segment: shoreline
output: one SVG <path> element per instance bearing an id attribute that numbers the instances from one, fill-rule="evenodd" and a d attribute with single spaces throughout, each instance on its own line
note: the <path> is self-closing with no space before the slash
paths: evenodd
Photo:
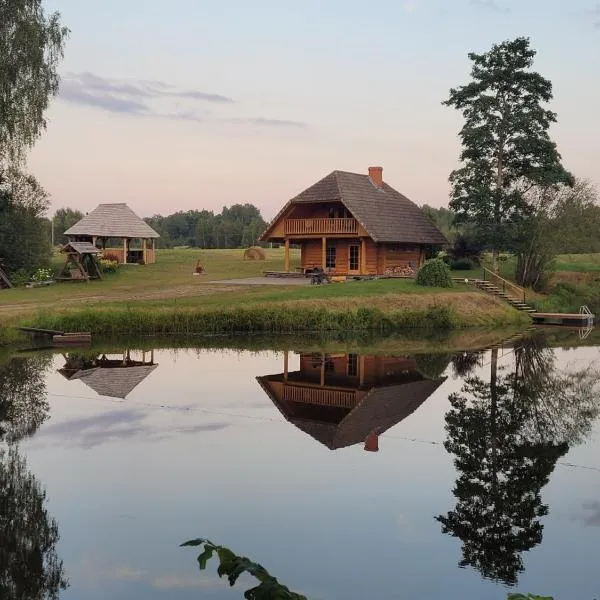
<path id="1" fill-rule="evenodd" d="M 449 331 L 462 329 L 512 327 L 519 329 L 531 325 L 531 319 L 525 314 L 492 298 L 478 294 L 461 293 L 436 301 L 434 293 L 430 298 L 423 297 L 421 307 L 416 308 L 414 301 L 410 302 L 399 293 L 376 298 L 351 298 L 346 302 L 327 301 L 317 302 L 265 303 L 222 308 L 182 305 L 175 303 L 135 304 L 122 307 L 95 305 L 89 308 L 71 308 L 66 310 L 40 312 L 12 318 L 2 324 L 0 331 L 0 346 L 12 345 L 27 338 L 15 328 L 25 326 L 66 331 L 89 331 L 94 336 L 140 336 L 216 334 L 220 335 L 318 333 L 366 333 L 388 335 L 406 330 Z"/>

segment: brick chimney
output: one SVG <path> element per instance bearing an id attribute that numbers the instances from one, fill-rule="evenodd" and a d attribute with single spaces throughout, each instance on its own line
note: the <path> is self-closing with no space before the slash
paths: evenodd
<path id="1" fill-rule="evenodd" d="M 383 171 L 383 168 L 379 166 L 373 166 L 368 169 L 370 179 L 375 186 L 375 187 L 380 188 L 383 186 L 383 179 L 382 175 Z"/>
<path id="2" fill-rule="evenodd" d="M 378 446 L 379 437 L 377 433 L 373 431 L 366 436 L 364 450 L 370 452 L 379 452 L 379 444 Z"/>

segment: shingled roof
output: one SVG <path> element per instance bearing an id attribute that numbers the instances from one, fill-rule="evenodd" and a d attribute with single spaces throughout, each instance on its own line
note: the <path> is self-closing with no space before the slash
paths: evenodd
<path id="1" fill-rule="evenodd" d="M 125 399 L 129 394 L 136 387 L 157 368 L 158 365 L 145 365 L 122 368 L 104 368 L 100 367 L 89 369 L 79 371 L 70 377 L 70 379 L 78 379 L 87 385 L 99 395 L 104 396 Z"/>
<path id="2" fill-rule="evenodd" d="M 381 187 L 377 187 L 368 175 L 335 170 L 331 173 L 289 201 L 271 223 L 262 235 L 260 240 L 268 240 L 272 227 L 294 204 L 336 201 L 342 202 L 375 242 L 401 243 L 431 245 L 447 245 L 448 241 L 432 222 L 416 204 L 384 182 Z"/>
<path id="3" fill-rule="evenodd" d="M 112 204 L 101 204 L 64 233 L 68 236 L 76 236 L 80 235 L 113 238 L 157 238 L 161 236 L 139 217 L 124 203 L 114 203 Z"/>

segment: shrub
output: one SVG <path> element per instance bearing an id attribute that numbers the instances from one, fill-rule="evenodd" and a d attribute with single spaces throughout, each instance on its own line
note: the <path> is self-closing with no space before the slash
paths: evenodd
<path id="1" fill-rule="evenodd" d="M 471 270 L 477 268 L 477 265 L 471 259 L 467 258 L 462 258 L 451 261 L 449 265 L 452 270 Z"/>
<path id="2" fill-rule="evenodd" d="M 99 261 L 101 271 L 104 273 L 113 273 L 117 272 L 118 268 L 118 262 L 113 260 L 108 260 L 104 258 Z"/>
<path id="3" fill-rule="evenodd" d="M 106 261 L 114 262 L 118 264 L 119 262 L 119 256 L 116 254 L 112 252 L 108 251 L 104 251 L 101 256 L 102 259 Z"/>
<path id="4" fill-rule="evenodd" d="M 32 275 L 31 279 L 36 282 L 42 282 L 50 280 L 54 277 L 51 269 L 40 268 Z"/>
<path id="5" fill-rule="evenodd" d="M 30 279 L 30 274 L 24 269 L 18 269 L 17 271 L 13 272 L 10 276 L 11 283 L 16 287 L 22 287 L 29 283 Z"/>
<path id="6" fill-rule="evenodd" d="M 416 284 L 422 286 L 441 287 L 450 288 L 453 284 L 450 269 L 442 259 L 433 259 L 425 262 L 423 266 L 418 270 L 416 278 Z"/>

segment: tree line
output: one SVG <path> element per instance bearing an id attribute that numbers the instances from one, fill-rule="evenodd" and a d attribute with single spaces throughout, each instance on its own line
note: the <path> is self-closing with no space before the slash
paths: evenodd
<path id="1" fill-rule="evenodd" d="M 217 214 L 207 210 L 200 210 L 180 211 L 167 216 L 155 215 L 144 220 L 161 236 L 158 242 L 158 247 L 169 248 L 180 246 L 190 246 L 202 248 L 238 248 L 251 246 L 257 244 L 259 236 L 265 229 L 267 225 L 258 208 L 252 204 L 246 203 L 223 207 L 222 212 Z"/>

